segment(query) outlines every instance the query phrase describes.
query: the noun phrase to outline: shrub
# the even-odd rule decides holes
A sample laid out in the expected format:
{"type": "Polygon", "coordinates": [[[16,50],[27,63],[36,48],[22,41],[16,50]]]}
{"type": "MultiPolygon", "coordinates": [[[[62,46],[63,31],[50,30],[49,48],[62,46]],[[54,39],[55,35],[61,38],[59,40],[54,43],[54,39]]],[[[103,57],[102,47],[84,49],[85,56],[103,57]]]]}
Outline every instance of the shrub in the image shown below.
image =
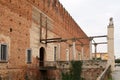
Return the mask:
{"type": "Polygon", "coordinates": [[[62,72],[62,80],[84,80],[81,78],[82,66],[82,62],[80,61],[71,61],[71,67],[69,72],[62,72]]]}

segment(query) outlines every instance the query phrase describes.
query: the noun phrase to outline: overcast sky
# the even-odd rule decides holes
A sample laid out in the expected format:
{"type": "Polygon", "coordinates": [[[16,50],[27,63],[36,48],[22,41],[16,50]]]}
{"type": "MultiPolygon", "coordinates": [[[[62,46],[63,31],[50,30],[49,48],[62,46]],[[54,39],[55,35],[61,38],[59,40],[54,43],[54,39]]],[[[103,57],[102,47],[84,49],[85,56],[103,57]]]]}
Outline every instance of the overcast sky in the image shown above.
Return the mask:
{"type": "MultiPolygon", "coordinates": [[[[120,43],[120,0],[59,0],[65,8],[70,14],[78,24],[85,33],[89,36],[106,35],[107,35],[107,26],[109,23],[109,18],[112,17],[113,17],[115,34],[115,55],[116,57],[120,57],[120,47],[119,49],[120,43]]],[[[106,52],[107,50],[107,49],[106,45],[98,45],[98,52],[106,52]]],[[[97,41],[101,41],[99,42],[103,41],[103,42],[107,40],[105,38],[100,40],[95,40],[97,41]]]]}

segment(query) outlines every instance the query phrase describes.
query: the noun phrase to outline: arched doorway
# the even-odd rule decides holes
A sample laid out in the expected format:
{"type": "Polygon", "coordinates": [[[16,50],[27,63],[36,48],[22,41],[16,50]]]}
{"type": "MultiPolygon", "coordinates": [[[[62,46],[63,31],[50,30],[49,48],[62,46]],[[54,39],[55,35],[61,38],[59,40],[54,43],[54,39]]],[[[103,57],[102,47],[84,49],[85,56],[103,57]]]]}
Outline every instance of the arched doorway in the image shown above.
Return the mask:
{"type": "Polygon", "coordinates": [[[44,57],[45,51],[44,47],[41,47],[39,51],[40,63],[39,64],[40,66],[44,66],[44,57]]]}

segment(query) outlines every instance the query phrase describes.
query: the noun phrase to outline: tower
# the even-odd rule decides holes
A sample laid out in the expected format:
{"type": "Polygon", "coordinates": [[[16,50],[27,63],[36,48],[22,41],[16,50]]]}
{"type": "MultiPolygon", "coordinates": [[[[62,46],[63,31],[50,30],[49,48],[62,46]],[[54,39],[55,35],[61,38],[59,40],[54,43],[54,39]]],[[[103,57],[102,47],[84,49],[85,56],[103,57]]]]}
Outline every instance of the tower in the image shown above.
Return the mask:
{"type": "Polygon", "coordinates": [[[115,62],[114,53],[114,29],[113,18],[110,18],[108,28],[107,26],[108,30],[108,34],[107,32],[108,36],[108,65],[111,65],[111,70],[114,71],[115,62]]]}

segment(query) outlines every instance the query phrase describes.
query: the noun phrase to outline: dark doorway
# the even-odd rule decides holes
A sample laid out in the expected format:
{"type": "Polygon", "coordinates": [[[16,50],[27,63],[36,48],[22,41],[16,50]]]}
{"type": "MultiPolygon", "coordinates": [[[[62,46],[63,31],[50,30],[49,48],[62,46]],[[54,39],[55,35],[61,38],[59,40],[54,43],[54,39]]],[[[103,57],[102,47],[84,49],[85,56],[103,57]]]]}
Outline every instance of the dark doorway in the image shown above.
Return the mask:
{"type": "Polygon", "coordinates": [[[40,63],[39,65],[42,66],[44,66],[44,56],[45,50],[42,46],[39,51],[40,63]]]}

